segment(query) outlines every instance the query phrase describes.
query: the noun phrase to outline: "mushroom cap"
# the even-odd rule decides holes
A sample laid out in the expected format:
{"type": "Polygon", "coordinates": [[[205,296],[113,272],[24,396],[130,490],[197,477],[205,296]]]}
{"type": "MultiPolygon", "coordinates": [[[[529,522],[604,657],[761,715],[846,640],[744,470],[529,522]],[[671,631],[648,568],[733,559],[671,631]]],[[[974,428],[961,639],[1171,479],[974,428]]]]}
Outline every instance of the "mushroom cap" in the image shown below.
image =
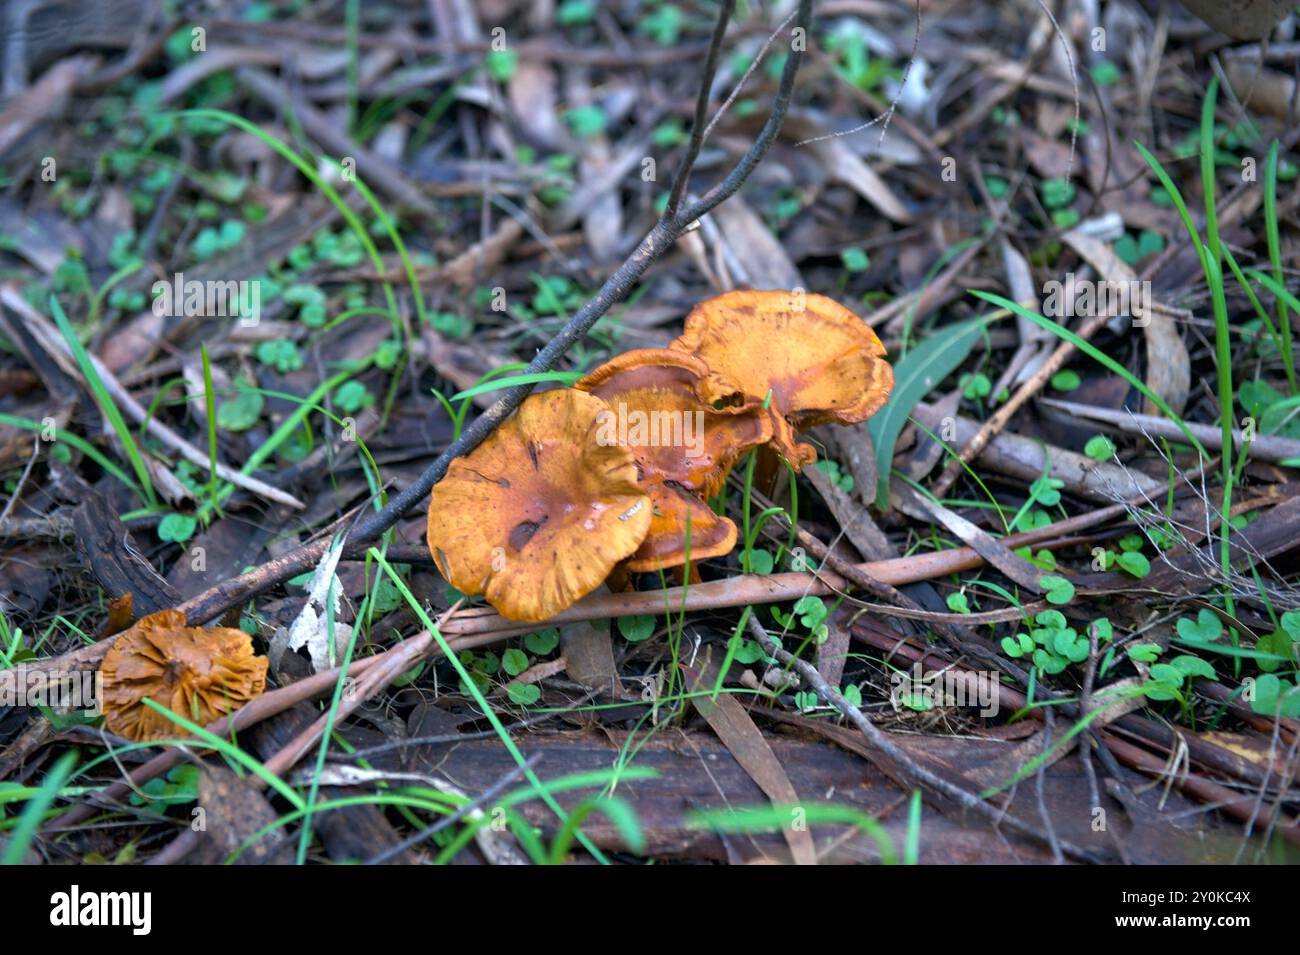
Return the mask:
{"type": "Polygon", "coordinates": [[[602,400],[583,391],[558,389],[527,397],[516,413],[470,454],[452,462],[444,479],[432,489],[426,538],[437,567],[448,581],[466,595],[482,595],[507,619],[538,622],[554,615],[598,587],[617,563],[635,552],[646,535],[652,516],[649,495],[636,483],[637,469],[631,451],[616,444],[600,444],[595,436],[600,413],[609,409],[602,400]]]}
{"type": "Polygon", "coordinates": [[[101,663],[103,706],[106,728],[119,735],[137,741],[168,739],[189,735],[165,715],[142,703],[148,698],[204,727],[260,695],[265,690],[268,660],[254,655],[251,637],[239,629],[187,627],[185,613],[170,608],[142,618],[115,640],[101,663]]]}
{"type": "Polygon", "coordinates": [[[615,357],[575,384],[576,388],[596,395],[608,404],[597,438],[604,443],[617,442],[629,448],[637,462],[639,479],[644,486],[672,482],[705,498],[717,493],[734,463],[749,449],[772,440],[771,419],[756,399],[743,397],[739,388],[712,371],[697,357],[669,349],[637,349],[615,357]]]}
{"type": "Polygon", "coordinates": [[[627,570],[635,572],[655,571],[680,566],[687,562],[687,522],[690,526],[689,558],[692,563],[727,554],[734,548],[738,534],[736,525],[728,518],[718,515],[698,496],[672,484],[651,484],[648,491],[654,506],[650,530],[641,546],[625,565],[627,570]]]}
{"type": "Polygon", "coordinates": [[[771,392],[768,408],[773,420],[773,445],[797,470],[817,458],[813,447],[796,443],[795,434],[822,422],[855,423],[867,419],[886,403],[893,384],[893,374],[878,336],[857,315],[835,301],[822,295],[779,291],[733,291],[697,304],[686,318],[684,332],[668,347],[700,357],[714,372],[737,383],[746,394],[762,400],[771,392]]]}
{"type": "Polygon", "coordinates": [[[690,390],[703,403],[721,412],[735,413],[754,407],[762,402],[744,394],[740,383],[716,371],[700,358],[682,350],[667,347],[634,349],[616,355],[581,379],[574,387],[597,394],[614,384],[623,389],[649,385],[675,384],[690,390]]]}

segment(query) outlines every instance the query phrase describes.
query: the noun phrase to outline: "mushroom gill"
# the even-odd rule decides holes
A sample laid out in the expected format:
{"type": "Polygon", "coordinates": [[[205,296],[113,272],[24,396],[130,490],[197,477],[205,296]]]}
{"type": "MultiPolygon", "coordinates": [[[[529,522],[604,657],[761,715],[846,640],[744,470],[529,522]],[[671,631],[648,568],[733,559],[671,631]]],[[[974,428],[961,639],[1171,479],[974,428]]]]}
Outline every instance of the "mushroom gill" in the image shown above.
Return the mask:
{"type": "Polygon", "coordinates": [[[266,686],[267,658],[254,655],[251,637],[239,629],[187,627],[185,613],[169,609],[144,617],[115,640],[100,666],[106,729],[137,742],[189,735],[167,716],[142,702],[147,698],[204,727],[260,695],[266,686]]]}

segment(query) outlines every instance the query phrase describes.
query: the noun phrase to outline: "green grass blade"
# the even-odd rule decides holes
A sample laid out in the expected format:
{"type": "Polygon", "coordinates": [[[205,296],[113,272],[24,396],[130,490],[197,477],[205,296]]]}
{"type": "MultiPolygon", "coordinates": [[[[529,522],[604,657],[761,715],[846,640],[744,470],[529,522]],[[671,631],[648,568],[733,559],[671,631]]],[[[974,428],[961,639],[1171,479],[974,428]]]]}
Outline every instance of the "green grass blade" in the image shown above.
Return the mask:
{"type": "Polygon", "coordinates": [[[510,388],[520,385],[547,382],[556,382],[570,385],[585,376],[581,372],[539,372],[500,378],[479,384],[453,395],[451,401],[457,401],[472,398],[492,391],[510,388]]]}
{"type": "Polygon", "coordinates": [[[17,865],[23,862],[26,852],[34,838],[47,811],[57,797],[63,785],[72,773],[77,761],[77,753],[67,751],[46,775],[38,790],[26,805],[0,859],[0,865],[17,865]]]}
{"type": "Polygon", "coordinates": [[[1200,167],[1206,215],[1206,248],[1216,261],[1221,262],[1222,254],[1215,202],[1215,172],[1214,119],[1219,82],[1218,77],[1214,76],[1209,84],[1202,108],[1200,132],[1200,167]]]}
{"type": "Polygon", "coordinates": [[[136,474],[148,505],[154,506],[157,502],[150,476],[139,449],[130,430],[103,383],[87,353],[55,297],[51,295],[49,300],[52,314],[101,410],[116,434],[136,474]]]}
{"type": "Polygon", "coordinates": [[[1181,193],[1158,160],[1140,143],[1135,141],[1134,146],[1143,158],[1152,169],[1174,203],[1187,232],[1200,258],[1204,259],[1205,251],[1197,228],[1181,193]]]}
{"type": "Polygon", "coordinates": [[[1295,310],[1300,311],[1300,299],[1281,284],[1266,274],[1258,271],[1250,271],[1248,275],[1263,285],[1279,299],[1295,310]]]}
{"type": "Polygon", "coordinates": [[[1210,458],[1209,454],[1179,415],[1175,413],[1161,397],[1157,395],[1144,383],[1123,366],[1072,331],[1026,307],[998,295],[980,290],[971,290],[971,294],[988,302],[1010,310],[1052,332],[1127,381],[1161,410],[1170,420],[1174,422],[1203,457],[1210,458]]]}
{"type": "MultiPolygon", "coordinates": [[[[1283,285],[1277,204],[1278,143],[1275,139],[1270,146],[1265,168],[1264,189],[1264,213],[1267,244],[1274,280],[1279,287],[1283,285]]],[[[1292,335],[1286,302],[1279,299],[1277,305],[1278,325],[1282,338],[1281,350],[1289,385],[1293,394],[1297,394],[1297,384],[1292,347],[1292,335]]]]}

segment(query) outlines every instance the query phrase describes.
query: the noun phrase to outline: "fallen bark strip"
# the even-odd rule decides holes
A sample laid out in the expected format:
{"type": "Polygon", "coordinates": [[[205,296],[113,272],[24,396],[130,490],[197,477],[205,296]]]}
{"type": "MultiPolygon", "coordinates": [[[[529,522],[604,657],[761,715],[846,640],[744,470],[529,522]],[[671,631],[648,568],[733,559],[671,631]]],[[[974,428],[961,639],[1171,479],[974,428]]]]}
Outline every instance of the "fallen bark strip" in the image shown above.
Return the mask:
{"type": "MultiPolygon", "coordinates": [[[[625,616],[718,609],[796,599],[808,594],[821,596],[849,589],[852,585],[837,573],[824,569],[816,573],[786,573],[766,575],[747,575],[655,591],[620,594],[593,594],[545,622],[524,625],[505,619],[491,609],[471,610],[455,618],[444,632],[461,636],[494,634],[503,637],[576,621],[625,616]]],[[[986,561],[971,548],[961,548],[853,565],[876,581],[893,586],[913,583],[983,566],[986,561]]],[[[1114,505],[1033,530],[1011,535],[1001,541],[1008,547],[1045,543],[1059,536],[1093,526],[1126,513],[1124,505],[1114,505]]]]}
{"type": "Polygon", "coordinates": [[[0,156],[4,154],[28,133],[41,123],[55,120],[62,116],[78,83],[92,72],[101,60],[95,55],[77,55],[60,61],[49,68],[40,79],[12,99],[0,114],[0,156]]]}
{"type": "MultiPolygon", "coordinates": [[[[1009,432],[1001,432],[976,456],[975,463],[996,473],[1032,482],[1046,473],[1051,478],[1063,481],[1067,492],[1091,500],[1108,502],[1144,493],[1152,497],[1164,494],[1167,483],[1138,471],[1123,468],[1111,462],[1099,462],[1067,449],[1056,447],[1009,432]]],[[[979,430],[979,423],[963,416],[952,416],[955,432],[953,444],[960,447],[970,441],[979,430]]],[[[913,416],[932,431],[937,431],[942,419],[935,406],[922,402],[913,411],[913,416]]]]}

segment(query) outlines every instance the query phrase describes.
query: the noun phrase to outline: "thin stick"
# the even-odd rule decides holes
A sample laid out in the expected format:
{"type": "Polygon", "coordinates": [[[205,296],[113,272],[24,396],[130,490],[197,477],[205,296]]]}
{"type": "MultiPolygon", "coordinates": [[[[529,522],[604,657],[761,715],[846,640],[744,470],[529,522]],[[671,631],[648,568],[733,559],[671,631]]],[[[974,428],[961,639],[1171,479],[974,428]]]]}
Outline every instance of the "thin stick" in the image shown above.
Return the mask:
{"type": "MultiPolygon", "coordinates": [[[[212,463],[209,454],[195,447],[160,421],[148,415],[145,408],[136,401],[111,371],[94,355],[88,353],[89,360],[110,396],[136,423],[143,424],[150,434],[198,466],[206,468],[212,463]]],[[[43,315],[28,304],[13,286],[4,286],[0,291],[0,301],[23,317],[39,343],[75,378],[82,377],[79,370],[71,362],[70,350],[57,331],[43,315]]],[[[272,501],[302,510],[306,505],[293,496],[259,480],[243,474],[218,461],[216,465],[217,474],[225,481],[272,501]]]]}
{"type": "Polygon", "coordinates": [[[518,764],[472,801],[463,805],[450,815],[441,819],[392,846],[366,861],[364,865],[374,865],[383,864],[420,844],[437,833],[455,824],[468,815],[480,811],[482,807],[493,800],[519,779],[540,761],[541,753],[528,757],[524,763],[518,764]]]}
{"type": "Polygon", "coordinates": [[[698,88],[691,133],[682,166],[674,181],[666,207],[665,216],[671,218],[676,216],[687,187],[690,173],[695,164],[710,126],[706,127],[707,111],[723,40],[736,0],[724,0],[721,4],[705,61],[702,78],[698,88]]]}

